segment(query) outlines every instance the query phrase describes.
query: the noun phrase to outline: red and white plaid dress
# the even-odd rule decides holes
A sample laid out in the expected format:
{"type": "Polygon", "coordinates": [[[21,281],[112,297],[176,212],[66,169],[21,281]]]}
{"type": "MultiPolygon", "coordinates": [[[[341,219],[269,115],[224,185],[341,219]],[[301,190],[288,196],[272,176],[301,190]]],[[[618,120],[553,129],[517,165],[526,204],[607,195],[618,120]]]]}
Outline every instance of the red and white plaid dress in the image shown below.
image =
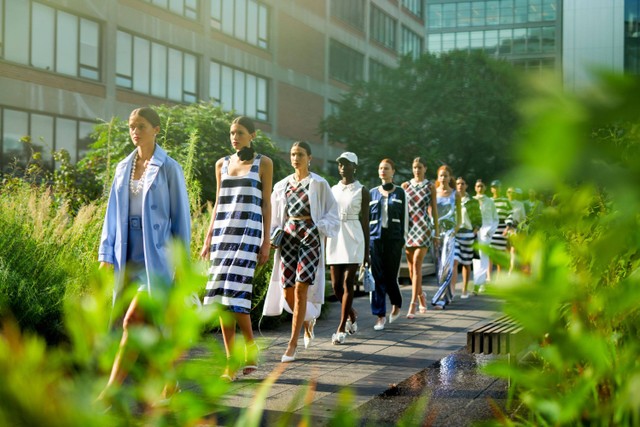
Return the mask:
{"type": "Polygon", "coordinates": [[[426,179],[419,183],[412,179],[405,190],[407,196],[409,213],[409,229],[406,247],[424,247],[428,248],[432,245],[433,233],[433,225],[428,213],[428,209],[431,204],[431,189],[429,180],[426,179]]]}
{"type": "Polygon", "coordinates": [[[319,231],[311,219],[294,219],[290,217],[309,217],[311,213],[309,194],[310,177],[308,177],[298,182],[292,179],[287,183],[286,194],[288,219],[284,228],[284,233],[281,249],[282,287],[293,287],[296,282],[313,284],[317,271],[321,254],[321,244],[319,231]]]}

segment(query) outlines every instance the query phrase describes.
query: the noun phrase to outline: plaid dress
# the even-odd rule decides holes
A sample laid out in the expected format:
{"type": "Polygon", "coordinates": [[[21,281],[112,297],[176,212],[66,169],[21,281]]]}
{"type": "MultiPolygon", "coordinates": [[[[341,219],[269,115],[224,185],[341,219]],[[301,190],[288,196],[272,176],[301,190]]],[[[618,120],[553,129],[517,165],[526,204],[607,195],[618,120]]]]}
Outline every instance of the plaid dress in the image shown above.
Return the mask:
{"type": "Polygon", "coordinates": [[[407,247],[430,247],[432,243],[433,233],[433,225],[428,213],[428,209],[431,204],[431,191],[430,182],[427,180],[417,183],[412,179],[405,190],[407,196],[409,213],[409,227],[408,236],[406,244],[407,247]]]}
{"type": "Polygon", "coordinates": [[[282,287],[293,287],[296,282],[313,284],[317,272],[321,254],[321,244],[319,231],[311,219],[294,219],[290,217],[306,217],[311,215],[309,195],[310,176],[298,182],[292,178],[287,184],[285,193],[287,202],[287,213],[288,217],[284,229],[284,235],[281,247],[281,255],[282,287]]]}

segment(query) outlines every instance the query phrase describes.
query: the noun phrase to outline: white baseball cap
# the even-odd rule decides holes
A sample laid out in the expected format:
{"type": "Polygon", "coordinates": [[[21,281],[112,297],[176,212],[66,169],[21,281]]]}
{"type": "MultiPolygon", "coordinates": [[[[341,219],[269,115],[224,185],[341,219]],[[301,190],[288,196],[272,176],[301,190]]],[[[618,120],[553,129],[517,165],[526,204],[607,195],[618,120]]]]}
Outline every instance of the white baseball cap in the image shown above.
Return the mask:
{"type": "Polygon", "coordinates": [[[358,158],[356,154],[352,152],[344,152],[335,160],[338,161],[341,159],[345,159],[355,164],[356,166],[358,163],[358,158]]]}

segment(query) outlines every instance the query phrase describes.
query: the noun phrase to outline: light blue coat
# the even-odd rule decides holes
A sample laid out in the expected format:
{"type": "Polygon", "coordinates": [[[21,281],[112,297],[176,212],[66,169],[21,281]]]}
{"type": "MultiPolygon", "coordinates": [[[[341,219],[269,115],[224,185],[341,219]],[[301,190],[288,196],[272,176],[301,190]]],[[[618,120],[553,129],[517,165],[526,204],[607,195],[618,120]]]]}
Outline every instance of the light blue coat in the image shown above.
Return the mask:
{"type": "MultiPolygon", "coordinates": [[[[167,244],[174,238],[180,239],[188,251],[190,243],[190,208],[183,171],[179,164],[166,153],[160,146],[156,145],[154,153],[148,165],[143,187],[142,210],[142,222],[144,253],[147,282],[147,291],[152,295],[152,290],[172,282],[173,272],[168,259],[167,244]]],[[[116,272],[116,285],[114,289],[114,301],[122,289],[124,267],[126,263],[128,234],[129,208],[129,182],[135,151],[117,165],[107,207],[99,249],[99,261],[113,264],[116,272]]]]}

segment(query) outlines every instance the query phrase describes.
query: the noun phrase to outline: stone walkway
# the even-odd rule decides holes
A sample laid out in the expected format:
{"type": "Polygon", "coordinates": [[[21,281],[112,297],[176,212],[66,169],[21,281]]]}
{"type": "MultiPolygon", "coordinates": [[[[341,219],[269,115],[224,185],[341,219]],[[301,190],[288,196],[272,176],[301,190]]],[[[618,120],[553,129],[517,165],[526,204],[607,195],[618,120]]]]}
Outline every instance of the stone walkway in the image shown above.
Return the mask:
{"type": "MultiPolygon", "coordinates": [[[[466,345],[466,332],[498,316],[500,307],[499,302],[485,295],[475,296],[465,300],[457,299],[444,310],[435,310],[430,305],[427,314],[416,314],[415,319],[408,320],[405,316],[410,299],[411,286],[402,285],[403,302],[402,316],[392,324],[388,323],[383,331],[374,331],[373,326],[376,318],[370,314],[368,297],[362,296],[354,299],[354,307],[358,313],[358,333],[348,337],[344,345],[331,344],[331,336],[336,330],[340,313],[339,303],[328,302],[327,313],[317,323],[315,329],[315,339],[306,351],[300,338],[296,362],[280,364],[280,358],[286,348],[290,331],[290,323],[286,322],[276,330],[256,332],[256,336],[261,348],[261,363],[258,373],[240,379],[232,384],[233,394],[229,395],[226,402],[227,406],[239,409],[249,407],[256,391],[256,382],[261,382],[276,370],[282,370],[274,384],[269,390],[266,402],[266,418],[288,412],[297,417],[303,414],[306,399],[312,401],[308,409],[313,417],[313,425],[323,425],[333,414],[342,389],[349,388],[353,394],[351,409],[355,409],[372,400],[386,391],[460,349],[466,345]],[[309,383],[315,383],[315,391],[308,397],[307,392],[309,383]]],[[[434,276],[427,276],[425,280],[427,295],[433,295],[436,288],[434,276]]]]}

